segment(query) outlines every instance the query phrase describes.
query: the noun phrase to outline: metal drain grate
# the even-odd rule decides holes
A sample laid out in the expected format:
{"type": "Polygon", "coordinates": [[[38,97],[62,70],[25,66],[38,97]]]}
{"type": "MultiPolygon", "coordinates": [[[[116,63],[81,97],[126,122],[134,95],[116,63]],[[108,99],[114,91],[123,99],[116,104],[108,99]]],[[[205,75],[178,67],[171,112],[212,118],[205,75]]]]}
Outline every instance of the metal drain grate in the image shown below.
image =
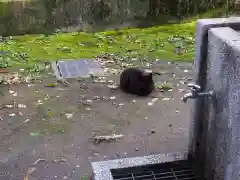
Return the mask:
{"type": "Polygon", "coordinates": [[[199,180],[197,176],[187,161],[177,161],[179,162],[169,163],[160,164],[154,165],[150,165],[131,168],[117,169],[115,169],[111,170],[112,175],[114,180],[199,180]]]}
{"type": "Polygon", "coordinates": [[[56,67],[58,68],[54,69],[58,71],[57,74],[59,74],[60,77],[65,78],[71,78],[82,77],[86,77],[90,75],[88,74],[91,74],[95,76],[100,76],[104,75],[104,71],[103,69],[97,61],[90,59],[82,59],[78,60],[65,60],[57,61],[56,63],[56,67]]]}

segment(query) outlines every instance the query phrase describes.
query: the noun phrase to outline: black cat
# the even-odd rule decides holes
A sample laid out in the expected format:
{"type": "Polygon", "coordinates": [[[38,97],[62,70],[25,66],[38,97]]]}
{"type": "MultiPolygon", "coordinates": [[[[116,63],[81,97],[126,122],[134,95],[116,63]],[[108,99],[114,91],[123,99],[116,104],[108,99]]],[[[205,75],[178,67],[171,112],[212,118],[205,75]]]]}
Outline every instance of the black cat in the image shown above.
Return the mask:
{"type": "Polygon", "coordinates": [[[128,93],[140,96],[147,96],[151,94],[155,88],[155,85],[153,79],[153,74],[161,75],[159,73],[151,72],[153,71],[144,70],[137,68],[127,68],[121,73],[120,78],[120,86],[121,90],[127,93],[128,93]]]}

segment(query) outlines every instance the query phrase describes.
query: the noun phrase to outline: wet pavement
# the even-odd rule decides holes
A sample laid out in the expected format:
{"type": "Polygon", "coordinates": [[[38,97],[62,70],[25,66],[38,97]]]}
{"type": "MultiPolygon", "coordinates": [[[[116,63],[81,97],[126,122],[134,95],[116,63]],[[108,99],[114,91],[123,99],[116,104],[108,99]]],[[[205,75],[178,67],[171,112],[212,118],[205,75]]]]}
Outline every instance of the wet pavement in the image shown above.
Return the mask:
{"type": "Polygon", "coordinates": [[[154,69],[165,73],[161,76],[156,78],[156,82],[167,83],[172,87],[167,91],[159,93],[156,102],[151,104],[153,97],[141,98],[125,94],[117,90],[110,89],[108,85],[118,81],[119,75],[111,75],[105,78],[93,81],[92,79],[78,80],[70,80],[68,86],[59,84],[55,87],[51,87],[45,86],[55,81],[54,77],[41,78],[38,82],[13,85],[0,88],[5,93],[1,100],[1,107],[9,104],[8,108],[0,108],[0,179],[7,180],[54,180],[67,179],[72,180],[87,179],[91,178],[91,169],[90,162],[103,160],[179,151],[186,151],[188,143],[188,133],[191,102],[184,104],[181,100],[186,88],[186,84],[192,80],[192,68],[190,63],[173,64],[161,61],[160,66],[154,69]],[[109,142],[95,143],[94,136],[112,135],[110,134],[124,134],[124,139],[109,142]]]}

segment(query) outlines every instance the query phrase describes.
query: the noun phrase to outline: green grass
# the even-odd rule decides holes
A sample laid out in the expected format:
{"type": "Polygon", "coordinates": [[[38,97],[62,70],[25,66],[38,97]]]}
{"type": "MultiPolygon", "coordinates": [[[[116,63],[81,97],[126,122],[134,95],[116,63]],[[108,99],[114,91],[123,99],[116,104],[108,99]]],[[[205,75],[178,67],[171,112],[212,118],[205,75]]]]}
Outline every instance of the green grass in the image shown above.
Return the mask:
{"type": "Polygon", "coordinates": [[[31,62],[48,61],[60,59],[65,59],[90,58],[95,57],[104,53],[116,53],[121,56],[138,57],[146,57],[150,59],[157,59],[155,58],[171,60],[192,60],[194,48],[194,39],[195,25],[194,21],[189,23],[179,24],[161,26],[142,29],[128,29],[116,31],[110,31],[95,33],[78,32],[70,33],[61,33],[48,36],[40,35],[28,35],[13,37],[13,39],[1,44],[2,45],[2,49],[13,53],[14,54],[18,53],[18,55],[23,56],[31,62]],[[177,48],[181,49],[180,53],[175,52],[177,48]]]}

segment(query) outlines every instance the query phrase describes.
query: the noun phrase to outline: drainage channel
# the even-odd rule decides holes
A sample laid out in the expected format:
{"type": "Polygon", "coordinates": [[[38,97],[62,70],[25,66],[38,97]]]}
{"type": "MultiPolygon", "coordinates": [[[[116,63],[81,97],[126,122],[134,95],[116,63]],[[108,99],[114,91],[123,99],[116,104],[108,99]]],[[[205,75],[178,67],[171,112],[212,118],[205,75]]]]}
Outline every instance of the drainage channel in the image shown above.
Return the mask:
{"type": "Polygon", "coordinates": [[[199,180],[190,163],[189,162],[184,160],[185,161],[179,161],[168,163],[159,164],[153,165],[148,165],[130,168],[114,169],[111,170],[111,173],[114,180],[199,180]]]}

